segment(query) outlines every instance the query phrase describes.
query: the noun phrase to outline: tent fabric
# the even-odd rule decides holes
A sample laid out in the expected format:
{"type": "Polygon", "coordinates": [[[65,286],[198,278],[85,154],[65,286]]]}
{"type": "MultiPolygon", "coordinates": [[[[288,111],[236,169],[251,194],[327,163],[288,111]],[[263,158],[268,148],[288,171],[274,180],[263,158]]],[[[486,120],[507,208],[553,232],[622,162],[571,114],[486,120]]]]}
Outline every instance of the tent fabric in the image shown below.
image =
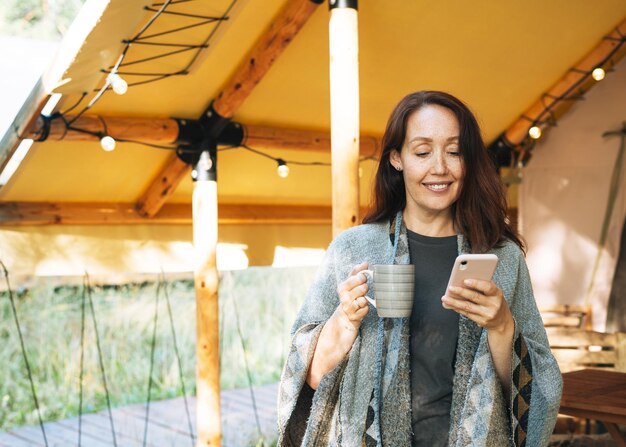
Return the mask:
{"type": "Polygon", "coordinates": [[[620,238],[626,210],[626,195],[624,178],[622,178],[608,229],[607,238],[591,292],[586,293],[590,285],[608,198],[610,181],[620,144],[619,137],[602,137],[603,132],[620,130],[626,117],[626,61],[622,61],[610,75],[587,94],[584,101],[579,102],[537,143],[531,160],[523,170],[523,178],[519,190],[519,211],[520,229],[528,244],[527,258],[539,307],[554,304],[592,304],[593,327],[599,331],[605,328],[607,304],[620,246],[620,238]]]}

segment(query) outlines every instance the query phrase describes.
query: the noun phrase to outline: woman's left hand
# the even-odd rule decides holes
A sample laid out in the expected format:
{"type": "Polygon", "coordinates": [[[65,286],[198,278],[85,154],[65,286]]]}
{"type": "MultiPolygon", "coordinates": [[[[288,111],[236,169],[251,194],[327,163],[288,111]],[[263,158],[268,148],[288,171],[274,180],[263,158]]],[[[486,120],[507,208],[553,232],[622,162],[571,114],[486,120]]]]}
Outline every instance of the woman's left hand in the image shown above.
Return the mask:
{"type": "Polygon", "coordinates": [[[450,287],[442,298],[442,303],[444,308],[453,310],[477,323],[480,326],[488,330],[494,330],[500,332],[505,330],[513,325],[514,321],[510,310],[505,300],[502,292],[493,282],[487,281],[469,279],[464,281],[464,287],[450,287]]]}

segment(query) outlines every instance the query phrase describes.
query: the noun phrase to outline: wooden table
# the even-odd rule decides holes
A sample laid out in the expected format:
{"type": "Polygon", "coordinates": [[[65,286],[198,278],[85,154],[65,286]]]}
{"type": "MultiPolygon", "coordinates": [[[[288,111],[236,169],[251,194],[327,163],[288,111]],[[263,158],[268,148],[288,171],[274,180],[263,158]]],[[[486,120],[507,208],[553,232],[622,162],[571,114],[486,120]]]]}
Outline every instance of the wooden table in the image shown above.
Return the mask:
{"type": "Polygon", "coordinates": [[[620,431],[616,424],[626,424],[626,373],[596,369],[584,369],[563,374],[563,392],[560,409],[560,413],[573,416],[597,420],[603,423],[619,447],[626,447],[626,438],[620,431]]]}

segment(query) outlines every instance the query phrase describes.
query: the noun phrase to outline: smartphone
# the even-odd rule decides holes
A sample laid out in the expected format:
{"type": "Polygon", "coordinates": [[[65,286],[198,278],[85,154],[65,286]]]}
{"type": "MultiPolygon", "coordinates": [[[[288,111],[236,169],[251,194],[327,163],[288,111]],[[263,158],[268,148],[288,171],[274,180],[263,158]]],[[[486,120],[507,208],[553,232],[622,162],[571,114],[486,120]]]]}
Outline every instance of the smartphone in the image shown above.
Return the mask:
{"type": "Polygon", "coordinates": [[[465,287],[463,283],[464,279],[474,279],[487,281],[491,281],[497,265],[498,259],[495,254],[461,254],[456,259],[449,279],[448,288],[452,286],[465,287]]]}

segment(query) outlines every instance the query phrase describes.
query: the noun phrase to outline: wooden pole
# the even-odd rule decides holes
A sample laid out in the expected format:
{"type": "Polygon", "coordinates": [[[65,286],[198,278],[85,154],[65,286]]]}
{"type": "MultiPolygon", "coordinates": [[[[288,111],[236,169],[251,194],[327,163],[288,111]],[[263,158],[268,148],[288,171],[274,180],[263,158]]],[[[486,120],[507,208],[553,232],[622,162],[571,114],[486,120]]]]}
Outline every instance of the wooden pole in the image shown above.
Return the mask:
{"type": "Polygon", "coordinates": [[[356,0],[330,0],[330,19],[329,23],[330,57],[331,142],[332,178],[333,236],[358,223],[359,209],[359,179],[358,175],[359,141],[359,85],[358,62],[358,17],[356,0]]]}
{"type": "Polygon", "coordinates": [[[197,373],[196,378],[197,436],[197,447],[221,446],[221,436],[219,346],[218,274],[216,264],[216,254],[218,223],[217,204],[217,185],[214,166],[208,151],[204,151],[196,168],[197,176],[193,194],[193,233],[195,254],[196,258],[194,276],[196,293],[197,333],[197,373]]]}

